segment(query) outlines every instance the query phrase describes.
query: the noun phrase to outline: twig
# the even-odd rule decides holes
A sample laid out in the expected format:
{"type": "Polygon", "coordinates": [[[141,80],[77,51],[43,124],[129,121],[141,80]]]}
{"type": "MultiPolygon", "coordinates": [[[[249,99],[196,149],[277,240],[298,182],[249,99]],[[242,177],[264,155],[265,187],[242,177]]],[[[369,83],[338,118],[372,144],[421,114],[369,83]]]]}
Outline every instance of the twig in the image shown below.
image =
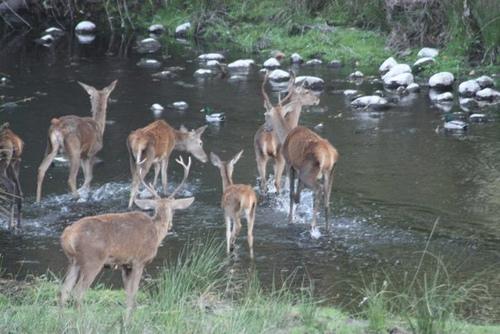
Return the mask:
{"type": "Polygon", "coordinates": [[[17,17],[31,29],[32,29],[32,26],[24,19],[14,10],[11,8],[7,1],[4,1],[3,4],[5,4],[6,7],[17,17]]]}

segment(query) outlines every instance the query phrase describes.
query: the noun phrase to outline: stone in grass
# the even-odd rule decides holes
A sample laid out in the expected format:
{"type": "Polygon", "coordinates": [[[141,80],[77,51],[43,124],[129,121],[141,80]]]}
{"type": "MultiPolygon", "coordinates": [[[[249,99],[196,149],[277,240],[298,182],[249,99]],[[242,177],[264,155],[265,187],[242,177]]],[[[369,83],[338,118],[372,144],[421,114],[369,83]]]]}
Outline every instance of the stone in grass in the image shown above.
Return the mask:
{"type": "Polygon", "coordinates": [[[317,65],[321,65],[323,63],[322,60],[318,59],[311,59],[306,62],[306,65],[312,66],[317,65]]]}
{"type": "Polygon", "coordinates": [[[413,65],[413,69],[416,70],[420,71],[421,70],[425,67],[431,64],[435,63],[435,59],[431,57],[421,57],[423,58],[419,58],[413,65]]]}
{"type": "Polygon", "coordinates": [[[190,22],[186,22],[176,27],[175,32],[175,36],[178,37],[186,37],[188,33],[188,32],[191,28],[191,24],[190,22]]]}
{"type": "Polygon", "coordinates": [[[481,90],[476,93],[476,98],[479,100],[481,100],[493,102],[499,100],[500,100],[500,92],[497,91],[491,88],[486,88],[481,90]]]}
{"type": "Polygon", "coordinates": [[[335,68],[341,68],[342,66],[342,62],[339,60],[333,60],[328,63],[328,67],[335,68]]]}
{"type": "Polygon", "coordinates": [[[348,78],[352,80],[356,79],[360,79],[364,77],[364,74],[360,71],[359,70],[354,72],[350,74],[349,74],[348,78]]]}
{"type": "Polygon", "coordinates": [[[93,22],[89,21],[81,21],[76,25],[75,30],[76,31],[80,33],[89,33],[93,32],[96,28],[96,26],[93,22]]]}
{"type": "Polygon", "coordinates": [[[293,53],[290,57],[291,63],[296,64],[304,63],[303,62],[303,58],[297,53],[293,53]]]}
{"type": "Polygon", "coordinates": [[[391,68],[398,64],[396,60],[392,57],[389,57],[380,65],[379,70],[380,73],[384,73],[388,72],[391,68]]]}
{"type": "Polygon", "coordinates": [[[448,72],[440,72],[431,76],[428,83],[430,87],[436,89],[448,89],[452,87],[454,81],[454,77],[452,73],[448,72]]]}
{"type": "Polygon", "coordinates": [[[420,58],[428,57],[433,58],[437,57],[440,51],[434,48],[424,47],[418,52],[417,57],[420,58]]]}
{"type": "Polygon", "coordinates": [[[272,69],[280,67],[280,63],[276,58],[272,57],[268,59],[263,63],[264,68],[272,69]]]}
{"type": "Polygon", "coordinates": [[[486,88],[490,88],[494,87],[494,81],[491,77],[484,75],[482,76],[481,76],[476,79],[475,79],[481,88],[482,89],[486,88]]]}
{"type": "Polygon", "coordinates": [[[158,34],[164,33],[166,29],[165,28],[162,24],[154,24],[150,26],[149,25],[148,31],[149,33],[158,34]]]}
{"type": "Polygon", "coordinates": [[[467,97],[473,97],[481,88],[479,84],[478,84],[476,80],[468,80],[461,83],[460,84],[458,88],[459,94],[460,96],[467,97]]]}

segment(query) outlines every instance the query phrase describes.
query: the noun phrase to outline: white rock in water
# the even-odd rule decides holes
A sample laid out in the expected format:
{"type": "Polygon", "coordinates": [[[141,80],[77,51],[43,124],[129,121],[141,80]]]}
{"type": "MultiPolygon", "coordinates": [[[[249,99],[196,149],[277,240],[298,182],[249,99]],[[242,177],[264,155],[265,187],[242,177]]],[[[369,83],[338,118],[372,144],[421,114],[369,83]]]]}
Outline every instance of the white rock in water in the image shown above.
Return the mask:
{"type": "Polygon", "coordinates": [[[349,73],[349,78],[352,79],[356,79],[363,78],[364,76],[364,74],[360,71],[356,71],[354,72],[350,74],[349,73]]]}
{"type": "Polygon", "coordinates": [[[236,69],[240,68],[247,69],[256,63],[251,59],[240,59],[228,64],[228,68],[232,69],[236,69]]]}
{"type": "Polygon", "coordinates": [[[410,84],[406,87],[408,92],[411,93],[415,93],[419,91],[420,91],[420,86],[416,83],[412,83],[410,84]]]}
{"type": "Polygon", "coordinates": [[[175,31],[175,35],[178,36],[185,36],[191,27],[191,23],[190,22],[186,22],[176,27],[175,31]]]}
{"type": "Polygon", "coordinates": [[[220,62],[216,60],[210,60],[206,62],[206,66],[210,67],[214,67],[220,64],[220,62]]]}
{"type": "Polygon", "coordinates": [[[385,74],[381,77],[384,82],[388,79],[397,75],[404,73],[411,73],[411,67],[407,64],[397,64],[393,66],[392,66],[390,70],[385,74]]]}
{"type": "Polygon", "coordinates": [[[438,94],[435,98],[435,100],[438,102],[448,102],[453,101],[453,94],[450,92],[444,92],[446,93],[438,94]]]}
{"type": "Polygon", "coordinates": [[[318,227],[313,227],[315,228],[312,228],[310,232],[312,240],[313,239],[319,239],[321,236],[322,235],[318,227]]]}
{"type": "Polygon", "coordinates": [[[147,68],[158,68],[162,65],[161,64],[158,60],[152,59],[141,59],[137,64],[137,66],[147,68]]]}
{"type": "Polygon", "coordinates": [[[447,130],[463,131],[467,129],[468,124],[462,121],[458,120],[452,120],[454,121],[445,122],[444,125],[444,129],[447,130]]]}
{"type": "Polygon", "coordinates": [[[263,66],[270,69],[280,67],[280,63],[276,58],[272,57],[268,59],[263,63],[263,66]]]}
{"type": "Polygon", "coordinates": [[[91,34],[81,34],[77,33],[76,36],[80,44],[88,44],[92,43],[95,39],[96,38],[95,35],[91,34]]]}
{"type": "Polygon", "coordinates": [[[363,96],[356,99],[351,102],[352,107],[368,107],[370,106],[374,108],[382,108],[387,106],[388,104],[388,100],[380,96],[376,95],[373,95],[369,96],[363,96]]]}
{"type": "Polygon", "coordinates": [[[286,81],[290,79],[290,74],[286,71],[279,69],[274,69],[269,75],[269,80],[271,80],[277,82],[281,82],[286,81]]]}
{"type": "Polygon", "coordinates": [[[497,91],[491,88],[486,88],[481,90],[476,93],[476,98],[480,100],[495,101],[499,99],[500,99],[500,92],[497,91]]]}
{"type": "Polygon", "coordinates": [[[303,58],[297,53],[293,53],[290,58],[291,59],[291,63],[298,64],[303,62],[303,58]]]}
{"type": "Polygon", "coordinates": [[[49,34],[47,34],[43,36],[40,39],[40,41],[43,43],[50,43],[54,41],[54,39],[53,35],[49,34]]]}
{"type": "Polygon", "coordinates": [[[146,38],[142,40],[138,43],[138,52],[143,53],[153,53],[157,51],[161,48],[161,45],[159,41],[154,38],[149,37],[151,38],[146,38]]]}
{"type": "Polygon", "coordinates": [[[431,57],[421,57],[423,58],[419,58],[413,65],[414,68],[421,68],[429,64],[434,63],[435,63],[435,59],[431,57]]]}
{"type": "Polygon", "coordinates": [[[314,90],[322,90],[324,87],[324,83],[323,79],[313,76],[299,76],[295,78],[295,85],[301,85],[303,84],[305,88],[311,89],[314,90]]]}
{"type": "Polygon", "coordinates": [[[452,73],[448,72],[439,72],[430,77],[429,82],[429,86],[432,88],[447,88],[452,86],[454,81],[454,77],[452,73]]]}
{"type": "Polygon", "coordinates": [[[165,108],[161,105],[157,103],[156,103],[152,105],[150,109],[154,111],[163,111],[164,109],[165,108]]]}
{"type": "Polygon", "coordinates": [[[96,25],[93,22],[89,21],[82,21],[78,23],[75,28],[75,31],[80,32],[92,32],[96,29],[96,25]]]}
{"type": "Polygon", "coordinates": [[[474,96],[481,88],[479,84],[478,84],[476,80],[467,80],[467,81],[460,83],[459,87],[458,88],[459,93],[461,96],[470,97],[474,96]]]}
{"type": "Polygon", "coordinates": [[[202,77],[205,76],[209,76],[213,74],[213,71],[209,69],[199,69],[195,71],[194,76],[202,77]]]}
{"type": "Polygon", "coordinates": [[[379,68],[379,72],[384,73],[388,71],[393,67],[398,64],[396,60],[392,57],[389,57],[381,64],[379,68]]]}
{"type": "Polygon", "coordinates": [[[357,95],[359,92],[358,90],[348,89],[343,91],[344,96],[347,96],[348,97],[357,95]]]}
{"type": "Polygon", "coordinates": [[[165,28],[162,24],[154,24],[150,26],[149,25],[148,32],[156,34],[159,34],[165,32],[166,29],[165,28]]]}
{"type": "Polygon", "coordinates": [[[172,104],[174,108],[182,110],[184,110],[188,108],[188,106],[187,102],[183,101],[177,101],[172,104]]]}
{"type": "Polygon", "coordinates": [[[310,59],[312,60],[308,60],[306,63],[306,65],[319,65],[323,63],[322,60],[318,59],[310,59]]]}
{"type": "Polygon", "coordinates": [[[54,36],[59,36],[64,35],[64,31],[59,28],[55,27],[49,27],[51,28],[47,28],[45,31],[46,34],[50,34],[54,36]]]}
{"type": "Polygon", "coordinates": [[[481,89],[486,88],[490,88],[494,87],[494,81],[491,77],[484,75],[480,77],[476,79],[475,79],[481,88],[481,89]]]}
{"type": "Polygon", "coordinates": [[[224,61],[225,57],[221,54],[217,53],[206,53],[208,54],[203,54],[199,56],[198,57],[199,60],[203,61],[216,60],[220,61],[224,61]]]}
{"type": "Polygon", "coordinates": [[[424,47],[418,52],[417,57],[420,58],[427,57],[434,58],[439,55],[439,50],[432,48],[424,47]]]}
{"type": "Polygon", "coordinates": [[[474,113],[469,116],[469,121],[479,123],[483,122],[487,122],[487,118],[486,114],[480,113],[474,113]]]}
{"type": "Polygon", "coordinates": [[[406,87],[414,82],[414,78],[412,74],[410,73],[401,73],[384,79],[384,85],[388,87],[389,88],[396,88],[402,86],[406,87]]]}

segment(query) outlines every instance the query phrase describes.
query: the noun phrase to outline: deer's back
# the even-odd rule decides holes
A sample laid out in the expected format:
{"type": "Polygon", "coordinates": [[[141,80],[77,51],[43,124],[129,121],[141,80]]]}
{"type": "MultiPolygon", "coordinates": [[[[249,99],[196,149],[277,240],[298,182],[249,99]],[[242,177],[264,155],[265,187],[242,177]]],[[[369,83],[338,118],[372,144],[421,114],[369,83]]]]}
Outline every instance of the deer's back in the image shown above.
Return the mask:
{"type": "Polygon", "coordinates": [[[145,140],[148,146],[152,146],[155,153],[155,158],[164,158],[169,156],[175,145],[175,133],[173,128],[169,124],[162,120],[158,120],[149,124],[145,127],[133,131],[129,136],[129,144],[134,151],[137,142],[138,144],[140,140],[145,140]]]}
{"type": "Polygon", "coordinates": [[[279,151],[279,142],[277,137],[275,131],[271,129],[271,130],[267,129],[266,125],[262,125],[257,131],[254,137],[254,144],[255,148],[261,155],[274,157],[274,158],[278,155],[279,151]]]}
{"type": "Polygon", "coordinates": [[[234,184],[227,187],[223,194],[222,199],[222,206],[226,212],[236,213],[243,209],[248,209],[252,207],[257,202],[257,198],[255,192],[251,186],[242,184],[234,184]]]}
{"type": "Polygon", "coordinates": [[[71,138],[71,140],[78,140],[81,148],[81,152],[82,156],[86,156],[89,154],[94,154],[102,148],[102,135],[98,124],[92,117],[82,117],[70,115],[52,119],[52,124],[48,132],[59,131],[64,139],[66,141],[71,138]]]}
{"type": "Polygon", "coordinates": [[[0,150],[5,150],[9,151],[9,155],[13,158],[19,158],[23,151],[24,143],[19,136],[16,135],[12,130],[8,129],[4,129],[0,134],[0,150]]]}
{"type": "Polygon", "coordinates": [[[142,261],[147,262],[153,259],[156,254],[159,243],[157,236],[157,230],[154,223],[149,216],[144,213],[136,211],[137,212],[109,214],[87,217],[79,220],[66,228],[61,236],[61,244],[64,251],[68,258],[76,259],[77,263],[83,263],[98,260],[112,265],[129,264],[135,261],[142,261]]]}

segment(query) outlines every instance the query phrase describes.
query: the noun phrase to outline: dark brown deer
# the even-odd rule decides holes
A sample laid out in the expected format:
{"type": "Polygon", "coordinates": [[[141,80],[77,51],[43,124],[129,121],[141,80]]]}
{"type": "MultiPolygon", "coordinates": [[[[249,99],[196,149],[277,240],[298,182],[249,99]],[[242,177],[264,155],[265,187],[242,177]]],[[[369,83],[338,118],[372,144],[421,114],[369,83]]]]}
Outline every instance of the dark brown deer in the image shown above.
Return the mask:
{"type": "MultiPolygon", "coordinates": [[[[281,187],[281,178],[285,165],[285,161],[280,149],[280,143],[270,122],[265,122],[257,131],[254,137],[254,146],[255,154],[260,181],[260,191],[264,194],[267,190],[267,183],[266,172],[267,164],[270,159],[274,160],[274,173],[276,190],[279,194],[281,187]]],[[[288,95],[279,103],[282,105],[285,119],[290,127],[293,128],[297,126],[303,106],[317,105],[319,102],[319,97],[310,90],[302,86],[296,87],[294,84],[295,77],[292,72],[288,87],[288,95]]],[[[272,107],[269,97],[265,91],[264,87],[267,80],[264,80],[261,89],[265,104],[269,107],[272,107]]]]}
{"type": "Polygon", "coordinates": [[[247,223],[247,239],[251,258],[254,259],[253,244],[253,230],[255,218],[255,213],[257,202],[257,197],[254,191],[250,185],[240,184],[234,184],[232,180],[232,175],[234,166],[241,157],[243,152],[243,149],[229,161],[221,161],[219,157],[212,152],[210,156],[211,161],[214,166],[218,167],[222,179],[223,193],[221,201],[221,205],[224,211],[224,216],[226,227],[226,233],[227,253],[229,253],[234,245],[237,237],[241,229],[241,217],[244,212],[247,223]]]}
{"type": "Polygon", "coordinates": [[[135,204],[144,210],[154,209],[154,216],[152,217],[140,211],[106,214],[82,218],[70,226],[66,227],[61,236],[61,246],[69,261],[69,266],[60,294],[60,305],[64,305],[72,292],[79,306],[84,293],[89,288],[97,275],[105,265],[121,268],[123,282],[127,297],[127,309],[126,318],[128,318],[135,305],[135,296],[138,289],[144,266],[153,260],[161,243],[171,228],[174,211],[185,209],[193,203],[194,198],[175,199],[174,197],[183,185],[188,176],[191,163],[190,157],[187,166],[180,157],[177,161],[184,169],[184,177],[180,184],[168,198],[160,198],[153,188],[145,185],[154,195],[156,199],[136,199],[135,204]]]}
{"type": "Polygon", "coordinates": [[[24,147],[24,143],[19,136],[14,133],[9,127],[9,123],[4,123],[0,128],[0,176],[2,179],[1,183],[8,203],[10,213],[9,222],[9,228],[20,228],[22,203],[23,195],[19,177],[20,169],[21,157],[24,147]]]}
{"type": "Polygon", "coordinates": [[[183,125],[178,131],[163,120],[157,120],[144,127],[131,132],[128,138],[127,143],[132,179],[131,192],[129,202],[129,209],[137,195],[141,181],[145,178],[152,166],[154,166],[154,186],[157,183],[158,175],[161,169],[161,176],[163,191],[167,192],[167,173],[169,158],[174,149],[190,153],[200,161],[205,163],[208,159],[203,147],[203,143],[201,137],[207,126],[203,126],[195,130],[188,131],[183,125]]]}
{"type": "Polygon", "coordinates": [[[117,79],[108,86],[100,90],[88,85],[78,82],[90,96],[92,117],[81,117],[73,115],[64,116],[52,119],[48,132],[48,141],[45,156],[38,170],[36,202],[40,202],[42,194],[42,185],[46,171],[49,167],[59,151],[61,151],[68,157],[70,164],[68,183],[71,193],[78,198],[77,181],[77,176],[81,164],[84,176],[84,182],[80,190],[88,190],[93,176],[93,168],[96,154],[102,149],[106,118],[107,106],[109,96],[116,86],[117,79]]]}
{"type": "Polygon", "coordinates": [[[265,105],[267,110],[266,115],[272,123],[282,147],[281,151],[285,159],[289,176],[290,188],[290,200],[289,223],[293,222],[294,203],[299,203],[301,190],[304,186],[313,190],[314,194],[313,216],[311,224],[312,233],[316,233],[316,218],[322,196],[325,215],[326,227],[328,231],[328,227],[330,195],[333,182],[334,169],[339,157],[337,150],[331,145],[329,141],[323,138],[308,128],[300,126],[292,127],[286,120],[284,116],[283,107],[279,105],[274,107],[266,103],[265,105]],[[298,180],[297,190],[295,190],[295,181],[296,177],[298,180]]]}

